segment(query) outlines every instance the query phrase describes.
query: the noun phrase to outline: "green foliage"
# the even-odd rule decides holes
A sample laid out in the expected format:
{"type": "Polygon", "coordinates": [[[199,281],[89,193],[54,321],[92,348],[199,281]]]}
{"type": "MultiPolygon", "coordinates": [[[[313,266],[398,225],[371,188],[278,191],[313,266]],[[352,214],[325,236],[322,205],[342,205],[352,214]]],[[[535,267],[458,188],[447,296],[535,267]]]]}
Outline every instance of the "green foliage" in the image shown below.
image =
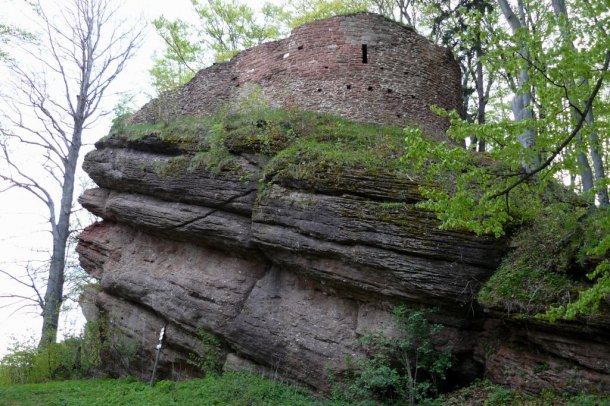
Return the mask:
{"type": "Polygon", "coordinates": [[[399,336],[391,337],[379,332],[367,335],[360,339],[359,343],[369,356],[365,359],[356,362],[357,369],[353,374],[351,381],[339,396],[349,399],[372,399],[387,402],[419,402],[435,394],[441,381],[445,379],[445,372],[451,365],[451,353],[447,351],[440,351],[434,348],[433,338],[442,330],[442,326],[430,323],[427,318],[431,311],[406,309],[403,305],[394,309],[394,320],[399,336]]]}
{"type": "MultiPolygon", "coordinates": [[[[418,205],[434,212],[442,222],[441,229],[463,229],[471,231],[479,235],[492,234],[498,237],[502,236],[508,226],[520,223],[526,218],[530,218],[540,204],[535,202],[539,191],[535,188],[527,186],[502,200],[493,196],[507,186],[510,181],[497,175],[503,172],[518,171],[518,165],[504,166],[498,163],[503,161],[494,159],[494,155],[477,154],[456,144],[432,140],[424,136],[420,130],[406,129],[405,134],[405,155],[401,158],[405,167],[422,175],[427,184],[421,187],[422,194],[427,200],[418,205]]],[[[450,130],[458,141],[464,140],[462,127],[456,125],[450,130]]],[[[461,121],[452,113],[453,118],[464,125],[472,126],[461,121]]]]}
{"type": "Polygon", "coordinates": [[[124,96],[118,101],[117,105],[113,108],[114,115],[111,126],[110,133],[116,133],[121,132],[125,130],[125,121],[133,115],[135,111],[131,103],[131,98],[128,96],[124,96]]]}
{"type": "Polygon", "coordinates": [[[107,364],[114,362],[116,367],[129,370],[138,348],[132,340],[128,339],[102,319],[98,321],[91,321],[87,323],[81,335],[67,338],[58,343],[52,343],[40,348],[34,338],[23,342],[15,341],[9,348],[9,353],[0,360],[0,386],[16,384],[38,383],[59,380],[82,378],[101,372],[102,360],[107,364]]]}
{"type": "MultiPolygon", "coordinates": [[[[16,385],[5,387],[0,386],[0,404],[16,406],[82,406],[131,405],[135,406],[196,405],[258,406],[269,405],[361,405],[377,405],[372,402],[357,402],[353,403],[315,399],[309,396],[300,388],[276,382],[249,373],[226,373],[221,376],[208,376],[203,379],[198,379],[178,382],[160,381],[153,389],[146,384],[130,377],[119,379],[74,380],[39,384],[16,385]]],[[[522,404],[545,406],[547,405],[600,406],[608,404],[608,397],[600,396],[565,394],[545,391],[535,396],[522,393],[483,381],[461,390],[424,403],[430,405],[461,406],[471,404],[477,404],[494,406],[522,404]]]]}
{"type": "Polygon", "coordinates": [[[223,1],[219,0],[206,0],[203,5],[196,0],[191,0],[202,22],[201,38],[206,42],[215,55],[216,62],[229,59],[240,51],[261,43],[267,40],[279,38],[282,32],[280,27],[279,18],[283,15],[281,7],[266,3],[261,10],[262,22],[257,21],[254,9],[238,0],[223,1]]]}
{"type": "Polygon", "coordinates": [[[484,284],[479,293],[479,301],[489,307],[504,309],[509,313],[531,314],[546,310],[550,306],[569,302],[575,284],[566,274],[576,272],[581,234],[579,219],[584,215],[585,210],[568,203],[554,203],[540,210],[539,215],[520,230],[512,239],[515,249],[504,260],[498,271],[484,284]]]}
{"type": "Polygon", "coordinates": [[[570,299],[571,281],[564,275],[544,269],[512,268],[504,263],[500,268],[483,286],[480,291],[478,297],[479,302],[487,307],[504,310],[510,314],[516,313],[526,315],[546,310],[549,306],[559,303],[567,303],[570,299]]]}
{"type": "Polygon", "coordinates": [[[170,90],[190,80],[198,70],[210,62],[209,55],[217,62],[228,60],[240,51],[270,40],[278,38],[285,33],[285,25],[281,22],[287,19],[283,8],[266,2],[258,12],[247,4],[238,0],[223,1],[219,0],[191,0],[200,23],[194,25],[181,20],[172,21],[162,16],[154,21],[157,32],[165,41],[166,47],[164,54],[155,60],[150,73],[153,79],[153,84],[159,93],[170,90]]]}
{"type": "Polygon", "coordinates": [[[449,406],[477,405],[500,406],[525,405],[539,406],[554,405],[575,405],[586,406],[584,405],[597,406],[606,405],[608,402],[608,396],[580,395],[565,393],[561,393],[545,390],[536,395],[527,394],[492,383],[486,380],[475,382],[471,385],[454,392],[439,397],[434,404],[449,406]]]}
{"type": "Polygon", "coordinates": [[[209,375],[204,378],[178,382],[160,381],[151,389],[147,383],[130,378],[114,380],[89,380],[54,382],[43,384],[0,387],[0,404],[18,406],[60,405],[69,406],[144,405],[148,406],[183,405],[226,405],[230,406],[255,405],[311,405],[323,403],[306,395],[302,389],[266,379],[248,373],[228,373],[221,375],[209,375]]]}
{"type": "MultiPolygon", "coordinates": [[[[574,199],[568,203],[553,203],[540,210],[538,216],[526,224],[511,238],[515,249],[505,257],[499,269],[481,288],[478,299],[485,306],[523,315],[530,315],[543,312],[535,317],[553,321],[561,318],[572,319],[579,315],[591,315],[601,310],[600,306],[603,300],[610,292],[608,285],[608,261],[610,225],[610,217],[608,209],[586,210],[583,205],[577,205],[578,200],[574,199]],[[592,282],[587,283],[585,276],[592,282]]],[[[558,198],[554,195],[552,201],[558,198]]]]}
{"type": "Polygon", "coordinates": [[[570,303],[565,303],[554,307],[539,317],[553,321],[562,318],[570,320],[582,315],[591,315],[600,311],[600,305],[610,296],[610,262],[608,258],[610,254],[610,209],[599,209],[585,220],[583,227],[585,232],[581,234],[583,241],[579,246],[580,262],[584,264],[589,258],[598,263],[594,269],[585,276],[594,283],[589,288],[579,292],[578,299],[570,303]]]}
{"type": "Polygon", "coordinates": [[[203,372],[207,375],[216,375],[221,373],[225,354],[221,342],[219,338],[203,330],[199,330],[197,334],[199,341],[199,348],[197,353],[191,353],[187,362],[203,372]]]}
{"type": "Polygon", "coordinates": [[[200,61],[202,50],[201,46],[190,34],[192,27],[184,21],[171,21],[162,16],[153,21],[154,26],[158,34],[162,37],[166,44],[166,48],[163,55],[154,59],[153,66],[149,72],[153,80],[153,86],[160,93],[170,90],[189,81],[194,75],[197,69],[201,67],[203,61],[200,61]]]}
{"type": "Polygon", "coordinates": [[[289,0],[287,5],[292,9],[288,16],[288,24],[292,29],[311,21],[328,18],[338,15],[346,15],[369,10],[372,6],[371,0],[317,0],[313,1],[307,0],[289,0]]]}
{"type": "Polygon", "coordinates": [[[86,376],[91,370],[97,366],[96,360],[88,350],[88,346],[95,346],[94,342],[87,336],[82,337],[70,337],[59,343],[53,343],[38,349],[34,339],[24,342],[14,342],[8,349],[9,353],[0,360],[0,386],[15,384],[46,382],[52,380],[58,380],[69,379],[86,376]]]}

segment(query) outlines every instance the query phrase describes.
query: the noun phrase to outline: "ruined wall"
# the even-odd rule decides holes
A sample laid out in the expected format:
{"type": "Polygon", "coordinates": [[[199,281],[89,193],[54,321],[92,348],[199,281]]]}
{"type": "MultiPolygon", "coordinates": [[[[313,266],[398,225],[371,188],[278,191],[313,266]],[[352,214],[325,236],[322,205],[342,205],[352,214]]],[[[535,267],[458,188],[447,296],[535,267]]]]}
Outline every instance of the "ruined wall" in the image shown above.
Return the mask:
{"type": "Polygon", "coordinates": [[[459,109],[461,104],[459,67],[448,50],[437,46],[415,32],[379,15],[361,13],[349,16],[340,16],[307,24],[295,29],[289,37],[283,40],[263,44],[240,53],[229,62],[214,65],[199,72],[192,81],[172,94],[153,101],[134,116],[131,122],[154,122],[184,115],[206,115],[215,113],[220,107],[239,99],[255,84],[260,86],[271,105],[277,107],[296,107],[306,110],[335,114],[358,121],[402,125],[419,125],[428,135],[443,137],[449,122],[431,112],[429,106],[434,105],[448,109],[459,109]]]}

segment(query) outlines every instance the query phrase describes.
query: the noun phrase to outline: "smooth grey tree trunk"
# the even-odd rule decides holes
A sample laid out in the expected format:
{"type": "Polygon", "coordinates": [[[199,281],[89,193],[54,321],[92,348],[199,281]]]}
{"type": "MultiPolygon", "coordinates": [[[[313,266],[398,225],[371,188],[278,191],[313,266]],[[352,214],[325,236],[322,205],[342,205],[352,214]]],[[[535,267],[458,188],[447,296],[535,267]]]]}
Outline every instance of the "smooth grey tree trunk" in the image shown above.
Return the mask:
{"type": "MultiPolygon", "coordinates": [[[[520,121],[529,120],[533,118],[531,107],[532,97],[529,87],[529,83],[530,79],[527,66],[524,66],[519,75],[520,94],[515,94],[512,103],[512,108],[515,121],[520,121]]],[[[518,135],[518,139],[521,144],[529,155],[524,158],[523,167],[527,173],[531,173],[534,169],[540,165],[541,161],[540,155],[534,151],[536,144],[535,132],[533,128],[529,128],[522,133],[518,135]]],[[[511,27],[512,32],[516,35],[523,29],[527,28],[523,0],[518,0],[518,11],[519,17],[514,13],[507,0],[497,0],[503,14],[511,27]]],[[[523,45],[521,52],[524,58],[528,57],[527,49],[523,45]]]]}
{"type": "MultiPolygon", "coordinates": [[[[581,167],[581,175],[583,183],[583,191],[587,192],[593,189],[597,182],[599,189],[597,195],[599,202],[601,206],[609,206],[609,201],[608,192],[606,186],[601,186],[601,182],[605,179],[605,170],[602,158],[600,152],[600,143],[598,135],[595,131],[591,131],[589,138],[591,146],[591,156],[593,164],[593,170],[595,174],[595,180],[593,174],[584,146],[581,134],[577,134],[578,161],[581,167]]],[[[564,23],[562,26],[560,20],[561,33],[564,43],[572,49],[576,49],[574,44],[570,37],[570,23],[565,0],[552,0],[552,4],[554,12],[558,20],[564,19],[564,23]]],[[[592,109],[587,114],[585,118],[586,126],[593,130],[595,124],[592,109]]],[[[576,108],[572,107],[572,116],[577,121],[582,119],[581,113],[576,108]]],[[[577,87],[574,79],[568,79],[566,84],[569,90],[577,87]]],[[[589,87],[588,79],[580,77],[577,82],[589,87]]],[[[579,105],[584,106],[585,102],[581,100],[569,100],[574,105],[579,105]]]]}

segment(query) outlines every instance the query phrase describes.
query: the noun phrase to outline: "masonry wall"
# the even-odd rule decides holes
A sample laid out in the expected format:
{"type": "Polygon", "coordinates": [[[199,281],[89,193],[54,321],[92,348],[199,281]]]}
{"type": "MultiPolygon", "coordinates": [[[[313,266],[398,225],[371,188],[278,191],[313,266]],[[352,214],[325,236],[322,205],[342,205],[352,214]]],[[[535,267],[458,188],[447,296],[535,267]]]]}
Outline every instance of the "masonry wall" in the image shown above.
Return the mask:
{"type": "Polygon", "coordinates": [[[420,125],[428,135],[443,137],[449,122],[429,111],[432,104],[447,109],[459,109],[461,104],[459,67],[447,49],[435,45],[411,30],[376,14],[362,13],[348,16],[340,16],[306,24],[294,30],[288,38],[263,44],[240,53],[227,63],[216,64],[199,72],[192,81],[172,94],[153,101],[134,116],[131,122],[151,122],[179,115],[205,115],[214,113],[222,106],[237,100],[252,88],[252,84],[259,85],[271,105],[279,107],[296,107],[306,110],[335,114],[358,121],[403,125],[420,125]]]}

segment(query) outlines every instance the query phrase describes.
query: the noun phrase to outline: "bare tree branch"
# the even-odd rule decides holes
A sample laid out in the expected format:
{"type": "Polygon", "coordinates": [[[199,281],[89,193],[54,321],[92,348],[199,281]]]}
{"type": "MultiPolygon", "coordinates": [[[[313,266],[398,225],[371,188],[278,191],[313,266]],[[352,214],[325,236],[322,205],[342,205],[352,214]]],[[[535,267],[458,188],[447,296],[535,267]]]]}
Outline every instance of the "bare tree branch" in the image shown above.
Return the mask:
{"type": "Polygon", "coordinates": [[[57,1],[55,9],[39,0],[35,5],[44,36],[41,40],[41,50],[24,47],[26,61],[22,64],[14,63],[10,66],[15,94],[1,101],[9,108],[3,110],[10,128],[1,130],[5,136],[0,144],[6,169],[0,169],[0,179],[9,185],[3,190],[18,188],[28,191],[47,207],[53,244],[48,265],[48,278],[44,295],[37,289],[35,276],[29,270],[21,285],[34,290],[33,300],[43,308],[43,323],[41,345],[55,340],[61,303],[65,298],[63,291],[67,261],[67,252],[70,246],[71,223],[76,168],[82,144],[83,133],[103,113],[98,110],[108,88],[124,68],[139,46],[143,30],[118,19],[117,8],[112,6],[111,0],[81,0],[57,1]],[[33,169],[28,165],[22,165],[14,159],[9,151],[14,142],[22,148],[31,148],[39,164],[33,169]],[[29,114],[20,112],[27,109],[29,114]]]}

